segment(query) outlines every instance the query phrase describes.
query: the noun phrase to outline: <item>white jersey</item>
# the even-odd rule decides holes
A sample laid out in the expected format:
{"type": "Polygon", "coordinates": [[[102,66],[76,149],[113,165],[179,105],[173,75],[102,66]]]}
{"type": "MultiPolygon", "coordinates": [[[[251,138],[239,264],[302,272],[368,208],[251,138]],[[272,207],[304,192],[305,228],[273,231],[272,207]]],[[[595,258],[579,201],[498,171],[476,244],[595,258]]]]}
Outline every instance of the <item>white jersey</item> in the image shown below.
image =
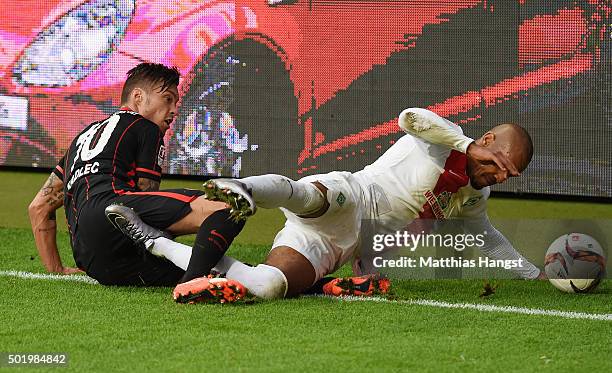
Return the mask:
{"type": "Polygon", "coordinates": [[[490,192],[488,187],[478,190],[471,187],[466,171],[467,158],[465,154],[467,147],[473,140],[464,136],[460,127],[438,116],[434,113],[423,109],[408,109],[401,114],[399,121],[401,127],[407,131],[416,132],[406,119],[407,114],[415,112],[431,121],[433,125],[417,134],[421,137],[416,137],[409,133],[403,136],[372,164],[355,173],[355,177],[369,196],[371,202],[369,218],[377,220],[378,226],[386,230],[395,231],[404,228],[416,218],[437,219],[447,219],[455,217],[475,217],[486,214],[486,201],[490,192]],[[438,126],[435,141],[446,144],[436,144],[425,140],[425,133],[434,129],[433,124],[438,126]]]}
{"type": "MultiPolygon", "coordinates": [[[[466,152],[469,145],[473,140],[463,135],[461,128],[427,109],[406,109],[399,117],[399,126],[409,134],[402,137],[371,165],[356,173],[340,172],[304,177],[301,182],[319,182],[327,188],[327,196],[330,206],[325,214],[316,218],[302,218],[284,209],[287,221],[284,228],[277,234],[273,247],[286,246],[297,250],[312,263],[317,279],[333,272],[355,255],[355,251],[361,239],[361,219],[371,219],[375,221],[377,231],[395,232],[406,229],[417,218],[439,220],[460,217],[471,218],[463,224],[465,229],[477,232],[489,232],[485,239],[485,245],[481,250],[492,259],[524,259],[501,234],[490,224],[486,212],[486,202],[490,192],[489,187],[478,190],[472,188],[466,171],[467,159],[466,152]]],[[[525,260],[525,266],[513,269],[524,278],[536,278],[540,272],[537,268],[525,260]]],[[[356,272],[366,269],[357,264],[353,266],[356,272]]]]}
{"type": "Polygon", "coordinates": [[[399,125],[408,134],[401,138],[376,161],[353,175],[368,196],[370,204],[367,218],[374,219],[378,228],[392,232],[404,229],[417,218],[432,219],[467,218],[463,225],[465,230],[477,233],[488,232],[482,250],[489,258],[507,260],[521,260],[524,265],[512,269],[523,278],[536,278],[540,273],[539,269],[523,257],[501,233],[491,225],[487,215],[487,200],[490,194],[489,186],[479,190],[472,188],[466,171],[467,159],[466,152],[468,147],[473,140],[463,135],[461,128],[455,124],[426,109],[412,108],[403,111],[398,119],[399,125]]]}

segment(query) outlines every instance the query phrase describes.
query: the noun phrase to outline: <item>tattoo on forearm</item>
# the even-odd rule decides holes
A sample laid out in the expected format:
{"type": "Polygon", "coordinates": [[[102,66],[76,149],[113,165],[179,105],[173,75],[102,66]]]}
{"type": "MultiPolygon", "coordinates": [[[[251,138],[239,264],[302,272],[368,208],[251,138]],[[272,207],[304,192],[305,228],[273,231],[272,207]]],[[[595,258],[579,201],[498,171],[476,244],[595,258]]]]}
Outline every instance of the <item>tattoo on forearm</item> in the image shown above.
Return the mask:
{"type": "Polygon", "coordinates": [[[56,219],[56,213],[57,212],[53,211],[49,213],[48,220],[50,220],[55,221],[56,219]]]}
{"type": "Polygon", "coordinates": [[[54,192],[53,184],[57,178],[57,176],[56,175],[52,173],[41,189],[42,194],[43,196],[47,196],[52,193],[54,192]]]}
{"type": "Polygon", "coordinates": [[[58,191],[47,199],[47,203],[52,206],[60,205],[63,204],[64,194],[62,191],[58,191]]]}
{"type": "Polygon", "coordinates": [[[59,179],[56,175],[52,173],[46,182],[41,189],[42,196],[47,197],[46,202],[51,206],[61,206],[63,203],[64,196],[62,183],[58,184],[59,179]]]}

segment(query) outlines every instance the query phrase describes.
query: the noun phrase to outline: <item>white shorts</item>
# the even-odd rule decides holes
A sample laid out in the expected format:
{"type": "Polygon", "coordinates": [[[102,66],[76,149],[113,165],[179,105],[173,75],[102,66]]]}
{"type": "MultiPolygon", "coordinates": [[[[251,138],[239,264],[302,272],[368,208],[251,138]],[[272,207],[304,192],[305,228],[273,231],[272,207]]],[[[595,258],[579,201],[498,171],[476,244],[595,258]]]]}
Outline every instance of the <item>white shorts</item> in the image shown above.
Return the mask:
{"type": "Polygon", "coordinates": [[[286,209],[282,209],[287,218],[284,228],[276,235],[272,248],[283,246],[291,247],[306,257],[314,267],[316,275],[316,281],[333,272],[352,258],[359,243],[362,216],[365,210],[364,194],[361,187],[350,172],[332,172],[328,174],[306,176],[298,181],[303,182],[319,182],[327,188],[327,198],[330,206],[326,213],[317,218],[301,218],[286,209]]]}

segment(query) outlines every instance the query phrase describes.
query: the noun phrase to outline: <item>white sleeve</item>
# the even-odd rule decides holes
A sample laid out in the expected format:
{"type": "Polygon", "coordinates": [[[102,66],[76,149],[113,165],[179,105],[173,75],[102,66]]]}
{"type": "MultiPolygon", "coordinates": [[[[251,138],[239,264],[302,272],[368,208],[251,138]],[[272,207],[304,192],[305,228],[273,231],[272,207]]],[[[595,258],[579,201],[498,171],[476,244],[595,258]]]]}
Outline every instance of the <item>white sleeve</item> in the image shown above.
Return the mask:
{"type": "Polygon", "coordinates": [[[486,231],[487,232],[484,236],[484,245],[480,250],[490,258],[498,260],[521,260],[522,265],[511,269],[524,279],[536,279],[540,273],[539,269],[520,254],[502,233],[497,230],[489,221],[488,216],[485,215],[479,218],[473,218],[465,220],[464,226],[466,230],[475,234],[481,234],[486,231]]]}
{"type": "Polygon", "coordinates": [[[453,123],[426,109],[418,108],[410,108],[403,111],[400,115],[398,121],[399,126],[407,133],[413,136],[433,144],[445,146],[461,152],[466,153],[468,146],[474,140],[464,135],[460,127],[453,123]]]}

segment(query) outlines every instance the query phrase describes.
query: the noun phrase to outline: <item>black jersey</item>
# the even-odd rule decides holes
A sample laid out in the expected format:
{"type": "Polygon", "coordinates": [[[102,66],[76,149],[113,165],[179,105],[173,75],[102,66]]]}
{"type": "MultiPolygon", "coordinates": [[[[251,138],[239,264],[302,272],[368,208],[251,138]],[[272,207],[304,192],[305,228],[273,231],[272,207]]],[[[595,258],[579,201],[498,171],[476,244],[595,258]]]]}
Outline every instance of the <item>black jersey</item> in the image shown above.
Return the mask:
{"type": "Polygon", "coordinates": [[[137,190],[137,178],[145,178],[161,181],[161,165],[164,156],[163,135],[157,125],[132,111],[122,109],[103,121],[93,123],[85,128],[73,141],[53,172],[64,181],[64,204],[67,219],[73,233],[75,228],[78,214],[85,202],[95,195],[102,193],[112,193],[120,195],[137,190]]]}

